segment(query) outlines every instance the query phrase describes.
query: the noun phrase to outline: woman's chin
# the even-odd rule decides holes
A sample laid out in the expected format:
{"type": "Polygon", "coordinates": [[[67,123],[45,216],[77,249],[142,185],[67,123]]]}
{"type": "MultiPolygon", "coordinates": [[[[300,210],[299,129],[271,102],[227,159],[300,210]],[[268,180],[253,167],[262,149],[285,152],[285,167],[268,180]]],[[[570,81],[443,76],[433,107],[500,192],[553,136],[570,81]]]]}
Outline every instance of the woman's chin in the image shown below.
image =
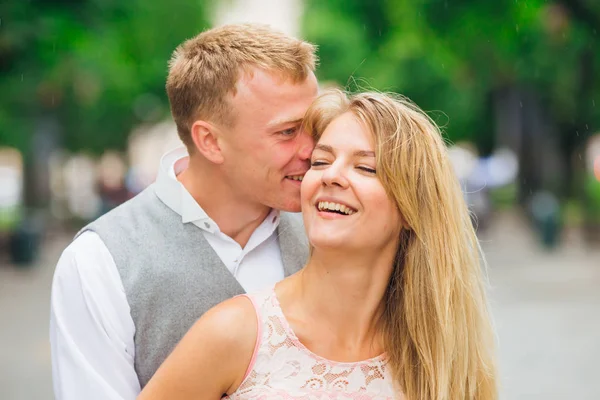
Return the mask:
{"type": "Polygon", "coordinates": [[[321,251],[332,251],[351,250],[352,245],[349,245],[348,241],[341,237],[337,238],[329,237],[309,237],[309,241],[314,250],[321,251]]]}

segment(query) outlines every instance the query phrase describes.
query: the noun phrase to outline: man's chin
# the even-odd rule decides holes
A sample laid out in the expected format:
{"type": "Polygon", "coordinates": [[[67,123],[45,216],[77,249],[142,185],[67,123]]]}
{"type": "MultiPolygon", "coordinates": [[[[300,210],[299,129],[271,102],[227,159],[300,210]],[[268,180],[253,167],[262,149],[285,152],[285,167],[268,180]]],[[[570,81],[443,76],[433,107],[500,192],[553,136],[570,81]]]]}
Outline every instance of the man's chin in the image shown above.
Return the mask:
{"type": "Polygon", "coordinates": [[[296,213],[302,212],[301,211],[301,204],[299,199],[296,201],[283,201],[278,204],[279,205],[271,208],[273,208],[283,212],[296,213]]]}

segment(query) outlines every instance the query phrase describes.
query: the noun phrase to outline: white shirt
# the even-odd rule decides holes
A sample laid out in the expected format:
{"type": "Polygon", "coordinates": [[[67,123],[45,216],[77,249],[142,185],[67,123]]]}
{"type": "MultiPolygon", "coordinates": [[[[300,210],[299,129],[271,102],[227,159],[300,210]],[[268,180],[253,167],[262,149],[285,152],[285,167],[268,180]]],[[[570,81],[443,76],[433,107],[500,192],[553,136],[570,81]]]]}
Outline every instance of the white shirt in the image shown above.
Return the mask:
{"type": "MultiPolygon", "coordinates": [[[[50,336],[54,392],[56,400],[133,400],[140,394],[140,386],[134,367],[135,346],[134,341],[135,328],[121,279],[113,258],[97,233],[87,231],[74,240],[63,252],[56,267],[52,286],[50,324],[50,336]]],[[[244,248],[228,236],[222,233],[217,225],[202,209],[180,182],[176,179],[176,175],[187,166],[187,152],[183,147],[167,153],[162,158],[155,186],[157,196],[169,207],[182,217],[182,223],[191,222],[200,228],[208,242],[226,266],[247,292],[256,291],[276,283],[285,276],[276,231],[279,222],[279,211],[273,210],[260,226],[255,230],[244,248]]]]}

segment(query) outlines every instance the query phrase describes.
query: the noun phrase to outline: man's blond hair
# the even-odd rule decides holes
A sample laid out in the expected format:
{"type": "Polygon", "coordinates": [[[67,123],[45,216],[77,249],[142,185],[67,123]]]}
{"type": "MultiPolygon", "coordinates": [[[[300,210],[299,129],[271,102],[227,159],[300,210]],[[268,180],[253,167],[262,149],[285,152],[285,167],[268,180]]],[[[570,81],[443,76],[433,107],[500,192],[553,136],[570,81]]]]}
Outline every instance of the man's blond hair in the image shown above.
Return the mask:
{"type": "Polygon", "coordinates": [[[243,73],[250,72],[252,68],[259,68],[279,75],[296,83],[304,81],[315,67],[317,61],[315,45],[286,35],[264,25],[250,24],[236,24],[210,29],[183,43],[175,50],[169,63],[169,71],[166,86],[172,113],[180,138],[189,149],[193,147],[190,130],[194,121],[200,119],[232,126],[235,118],[226,99],[228,93],[235,94],[235,86],[243,73]]]}

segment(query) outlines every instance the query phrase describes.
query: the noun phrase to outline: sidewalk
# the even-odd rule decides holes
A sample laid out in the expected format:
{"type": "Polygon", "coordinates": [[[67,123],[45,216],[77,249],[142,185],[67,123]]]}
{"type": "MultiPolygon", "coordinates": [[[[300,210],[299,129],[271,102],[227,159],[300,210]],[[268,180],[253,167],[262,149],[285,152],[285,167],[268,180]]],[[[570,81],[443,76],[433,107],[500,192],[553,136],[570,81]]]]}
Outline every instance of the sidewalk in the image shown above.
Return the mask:
{"type": "Polygon", "coordinates": [[[496,218],[489,232],[480,238],[489,264],[490,292],[493,312],[499,338],[499,358],[503,400],[600,399],[600,249],[593,250],[584,247],[581,240],[574,235],[566,235],[561,248],[551,252],[543,251],[520,220],[513,213],[496,218]]]}
{"type": "Polygon", "coordinates": [[[54,268],[61,251],[69,242],[72,236],[49,237],[36,265],[24,269],[19,269],[0,263],[0,321],[2,321],[0,332],[0,400],[44,400],[53,398],[52,393],[50,350],[48,336],[50,288],[54,268]]]}
{"type": "MultiPolygon", "coordinates": [[[[541,249],[522,222],[513,213],[496,217],[487,233],[481,239],[489,264],[490,296],[499,339],[499,358],[503,400],[556,400],[561,399],[600,400],[600,249],[593,252],[584,248],[576,238],[569,238],[566,245],[553,252],[547,252],[541,249]]],[[[0,263],[0,320],[4,322],[0,331],[0,400],[52,400],[51,371],[48,337],[48,320],[50,287],[54,267],[62,250],[70,240],[70,235],[49,238],[37,266],[27,270],[18,270],[0,263]]]]}

